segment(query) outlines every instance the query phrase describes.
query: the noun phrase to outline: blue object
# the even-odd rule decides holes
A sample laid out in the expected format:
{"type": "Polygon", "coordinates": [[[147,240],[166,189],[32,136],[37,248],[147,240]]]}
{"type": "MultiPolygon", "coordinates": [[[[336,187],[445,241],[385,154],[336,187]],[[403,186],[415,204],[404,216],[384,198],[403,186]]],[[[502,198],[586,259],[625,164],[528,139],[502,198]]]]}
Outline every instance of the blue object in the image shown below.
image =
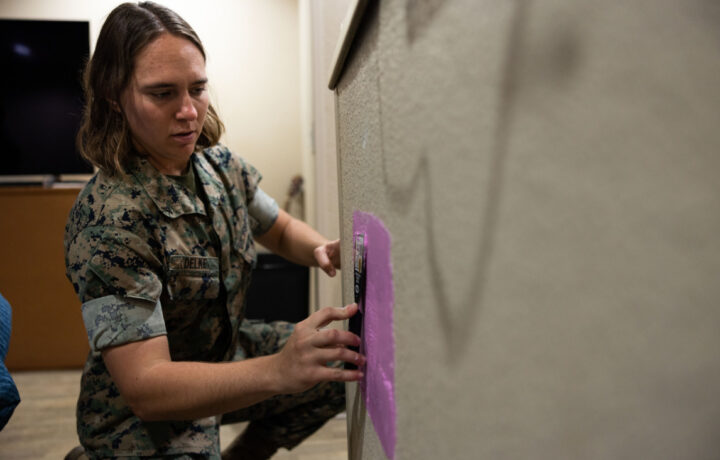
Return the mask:
{"type": "Polygon", "coordinates": [[[4,363],[8,351],[11,329],[11,307],[5,298],[0,293],[0,431],[4,428],[20,401],[19,394],[17,388],[4,363]]]}

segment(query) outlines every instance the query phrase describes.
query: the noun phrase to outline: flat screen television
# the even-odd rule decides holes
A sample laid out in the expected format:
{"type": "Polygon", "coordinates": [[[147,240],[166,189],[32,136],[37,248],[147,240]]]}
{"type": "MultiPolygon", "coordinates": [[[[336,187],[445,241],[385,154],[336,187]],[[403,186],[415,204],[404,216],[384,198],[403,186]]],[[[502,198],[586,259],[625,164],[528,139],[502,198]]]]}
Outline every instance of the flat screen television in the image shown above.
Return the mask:
{"type": "Polygon", "coordinates": [[[83,105],[82,82],[82,69],[89,55],[89,23],[85,21],[23,20],[0,19],[0,115],[0,183],[52,182],[64,178],[77,179],[92,173],[93,167],[81,158],[75,144],[75,138],[80,124],[83,105]]]}

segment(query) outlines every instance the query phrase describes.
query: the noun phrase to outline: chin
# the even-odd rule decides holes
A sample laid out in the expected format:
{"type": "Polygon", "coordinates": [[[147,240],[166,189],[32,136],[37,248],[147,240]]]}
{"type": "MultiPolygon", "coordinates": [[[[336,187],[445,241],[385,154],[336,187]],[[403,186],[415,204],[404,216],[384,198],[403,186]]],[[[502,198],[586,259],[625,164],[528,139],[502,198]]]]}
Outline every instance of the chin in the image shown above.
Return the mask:
{"type": "Polygon", "coordinates": [[[196,151],[196,146],[194,145],[188,145],[180,148],[178,154],[182,156],[186,157],[189,159],[192,154],[196,151]]]}

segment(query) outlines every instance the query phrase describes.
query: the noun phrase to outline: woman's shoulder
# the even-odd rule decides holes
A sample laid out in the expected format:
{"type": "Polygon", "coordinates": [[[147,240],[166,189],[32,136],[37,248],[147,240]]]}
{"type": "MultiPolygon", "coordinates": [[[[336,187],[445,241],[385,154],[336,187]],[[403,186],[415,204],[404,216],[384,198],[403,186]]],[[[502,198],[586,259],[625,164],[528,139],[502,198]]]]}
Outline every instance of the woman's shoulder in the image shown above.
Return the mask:
{"type": "Polygon", "coordinates": [[[131,176],[109,175],[101,171],[94,176],[80,192],[71,211],[68,222],[68,229],[75,227],[77,231],[89,226],[105,226],[122,225],[123,221],[137,220],[138,214],[145,214],[150,207],[149,199],[143,189],[131,176]]]}
{"type": "Polygon", "coordinates": [[[223,144],[219,143],[211,147],[204,149],[199,153],[203,156],[217,168],[225,170],[241,171],[250,170],[255,171],[255,169],[240,156],[223,144]]]}

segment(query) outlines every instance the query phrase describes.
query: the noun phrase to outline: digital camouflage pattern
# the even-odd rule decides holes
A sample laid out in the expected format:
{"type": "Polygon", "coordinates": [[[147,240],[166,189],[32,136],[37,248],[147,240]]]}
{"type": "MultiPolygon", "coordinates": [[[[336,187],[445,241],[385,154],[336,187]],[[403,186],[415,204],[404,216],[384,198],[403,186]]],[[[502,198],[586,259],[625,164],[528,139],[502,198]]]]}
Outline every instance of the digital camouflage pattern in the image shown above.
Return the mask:
{"type": "MultiPolygon", "coordinates": [[[[345,384],[341,382],[324,382],[301,394],[275,396],[260,403],[222,416],[221,424],[251,421],[253,433],[260,434],[263,439],[273,440],[276,446],[291,449],[313,433],[331,418],[346,409],[345,384]]],[[[233,360],[238,361],[248,358],[276,353],[284,346],[293,331],[294,324],[281,321],[266,323],[255,320],[244,320],[241,325],[239,337],[240,343],[233,360]]],[[[335,366],[343,366],[336,362],[335,366]]]]}
{"type": "MultiPolygon", "coordinates": [[[[78,294],[91,348],[84,370],[77,409],[79,437],[90,458],[135,457],[219,458],[218,417],[182,422],[142,422],[131,412],[110,377],[99,352],[105,348],[166,334],[172,359],[215,362],[234,359],[240,343],[248,345],[253,328],[262,326],[243,323],[244,299],[255,257],[252,233],[260,234],[269,228],[277,215],[277,204],[255,206],[251,216],[247,209],[258,191],[259,173],[221,145],[192,155],[191,165],[197,180],[197,195],[182,184],[160,173],[143,158],[136,156],[126,176],[109,176],[102,172],[95,175],[79,195],[69,217],[65,238],[67,275],[78,294]]],[[[278,343],[284,343],[292,326],[276,325],[280,330],[278,343]]],[[[255,353],[241,352],[247,358],[255,353]]],[[[318,388],[315,395],[327,390],[318,388]]]]}

